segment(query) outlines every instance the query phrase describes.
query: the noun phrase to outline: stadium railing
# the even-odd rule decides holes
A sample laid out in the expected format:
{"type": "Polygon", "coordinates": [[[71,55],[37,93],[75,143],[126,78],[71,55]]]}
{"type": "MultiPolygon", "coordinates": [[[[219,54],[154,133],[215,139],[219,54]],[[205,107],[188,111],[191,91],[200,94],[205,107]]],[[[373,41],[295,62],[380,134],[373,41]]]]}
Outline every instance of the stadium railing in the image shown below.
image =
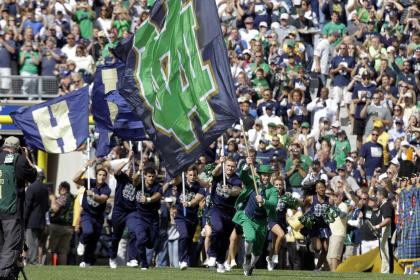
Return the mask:
{"type": "Polygon", "coordinates": [[[32,100],[47,99],[52,98],[57,96],[59,91],[58,81],[57,77],[53,76],[0,76],[0,99],[21,99],[32,100]]]}

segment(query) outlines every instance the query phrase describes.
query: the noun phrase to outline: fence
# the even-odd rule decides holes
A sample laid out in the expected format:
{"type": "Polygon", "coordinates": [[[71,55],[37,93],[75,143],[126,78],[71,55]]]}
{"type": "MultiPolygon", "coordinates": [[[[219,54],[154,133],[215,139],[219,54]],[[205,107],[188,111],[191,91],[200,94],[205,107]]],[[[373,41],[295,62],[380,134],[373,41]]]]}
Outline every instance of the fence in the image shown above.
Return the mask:
{"type": "Polygon", "coordinates": [[[59,90],[57,77],[53,76],[0,76],[0,99],[7,99],[34,100],[47,99],[55,97],[58,95],[58,90],[59,90]]]}

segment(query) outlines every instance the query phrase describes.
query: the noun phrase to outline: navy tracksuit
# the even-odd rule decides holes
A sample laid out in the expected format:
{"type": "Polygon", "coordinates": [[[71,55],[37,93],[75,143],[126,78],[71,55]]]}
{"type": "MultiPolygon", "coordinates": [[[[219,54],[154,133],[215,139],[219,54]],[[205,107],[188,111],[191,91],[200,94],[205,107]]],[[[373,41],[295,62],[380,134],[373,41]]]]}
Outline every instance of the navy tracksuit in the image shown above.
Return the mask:
{"type": "MultiPolygon", "coordinates": [[[[213,181],[211,194],[212,202],[212,207],[210,210],[210,223],[212,231],[210,245],[208,252],[209,257],[215,257],[218,263],[224,263],[226,257],[226,253],[229,246],[229,239],[234,227],[232,219],[235,213],[234,205],[237,197],[229,196],[222,192],[223,179],[221,175],[220,177],[215,177],[213,181]]],[[[236,174],[231,177],[226,179],[226,183],[229,188],[236,187],[241,187],[241,182],[239,177],[236,174]]]]}
{"type": "MultiPolygon", "coordinates": [[[[140,200],[141,193],[139,192],[136,199],[137,200],[134,224],[136,240],[136,247],[138,251],[142,268],[148,268],[148,264],[146,252],[146,248],[150,249],[153,248],[157,238],[159,234],[159,216],[158,211],[160,208],[160,201],[152,202],[140,203],[139,198],[140,200]]],[[[153,186],[144,188],[145,193],[144,194],[146,198],[151,197],[156,193],[162,194],[162,189],[160,183],[155,183],[153,186]]]]}
{"type": "Polygon", "coordinates": [[[133,237],[128,239],[128,259],[130,260],[137,259],[137,252],[134,231],[135,233],[136,195],[140,191],[133,186],[129,177],[125,173],[121,172],[115,175],[115,179],[117,180],[117,185],[115,191],[114,204],[111,221],[113,230],[112,235],[112,242],[110,252],[110,258],[113,259],[117,258],[118,246],[126,226],[128,229],[129,235],[133,237]]]}
{"type": "MultiPolygon", "coordinates": [[[[81,227],[82,231],[80,237],[80,242],[85,245],[85,252],[81,260],[89,264],[92,264],[94,260],[94,255],[96,248],[97,243],[101,234],[104,220],[104,214],[106,206],[106,203],[100,204],[96,202],[85,193],[82,200],[82,208],[83,210],[81,216],[81,227]]],[[[111,193],[111,189],[109,187],[106,183],[99,188],[96,187],[96,179],[91,179],[91,190],[97,195],[106,195],[109,197],[111,193]]],[[[84,185],[87,190],[87,181],[86,179],[84,185]]]]}
{"type": "Polygon", "coordinates": [[[187,183],[185,189],[185,194],[186,198],[184,200],[182,193],[182,186],[181,184],[177,186],[177,197],[176,202],[177,214],[175,220],[177,230],[180,235],[178,241],[178,254],[179,262],[185,262],[189,263],[189,253],[192,245],[193,239],[198,223],[198,212],[199,206],[197,205],[193,207],[186,207],[184,212],[184,208],[181,201],[191,201],[195,196],[198,193],[205,196],[205,191],[198,182],[194,182],[190,187],[187,183]]]}

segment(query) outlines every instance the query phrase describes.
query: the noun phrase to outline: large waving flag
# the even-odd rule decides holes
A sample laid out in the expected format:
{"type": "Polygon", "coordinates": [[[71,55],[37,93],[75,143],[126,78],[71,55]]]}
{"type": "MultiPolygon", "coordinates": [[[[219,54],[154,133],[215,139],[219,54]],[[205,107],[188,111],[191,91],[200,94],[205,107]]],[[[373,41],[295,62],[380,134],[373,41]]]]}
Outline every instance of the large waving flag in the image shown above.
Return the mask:
{"type": "Polygon", "coordinates": [[[88,136],[89,99],[88,86],[81,89],[65,95],[55,98],[43,103],[28,107],[22,107],[10,114],[16,126],[22,130],[27,145],[50,153],[64,153],[77,150],[85,141],[88,136]]]}
{"type": "Polygon", "coordinates": [[[132,38],[119,44],[113,53],[125,62],[126,66],[120,92],[134,108],[136,113],[143,121],[146,131],[160,153],[168,173],[172,176],[178,174],[198,158],[201,153],[241,116],[236,98],[225,45],[221,31],[215,1],[195,0],[158,0],[152,8],[150,18],[141,25],[132,38]]]}
{"type": "Polygon", "coordinates": [[[143,124],[137,115],[133,113],[133,107],[118,93],[118,83],[122,81],[122,77],[125,67],[124,63],[118,62],[117,63],[107,64],[99,66],[96,71],[92,91],[92,112],[96,127],[99,137],[96,150],[96,156],[100,157],[108,154],[110,148],[109,144],[112,133],[125,140],[129,140],[138,141],[147,139],[143,124]]]}

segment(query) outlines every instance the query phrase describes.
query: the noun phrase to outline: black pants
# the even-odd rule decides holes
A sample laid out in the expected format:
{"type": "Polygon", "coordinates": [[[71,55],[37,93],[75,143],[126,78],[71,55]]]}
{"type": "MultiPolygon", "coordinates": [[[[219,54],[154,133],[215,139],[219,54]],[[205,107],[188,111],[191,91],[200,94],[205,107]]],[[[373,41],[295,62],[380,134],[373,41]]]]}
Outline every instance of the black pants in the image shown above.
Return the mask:
{"type": "Polygon", "coordinates": [[[8,220],[0,220],[0,225],[0,277],[8,277],[22,252],[23,246],[24,235],[23,224],[21,220],[15,219],[10,219],[8,220]]]}

